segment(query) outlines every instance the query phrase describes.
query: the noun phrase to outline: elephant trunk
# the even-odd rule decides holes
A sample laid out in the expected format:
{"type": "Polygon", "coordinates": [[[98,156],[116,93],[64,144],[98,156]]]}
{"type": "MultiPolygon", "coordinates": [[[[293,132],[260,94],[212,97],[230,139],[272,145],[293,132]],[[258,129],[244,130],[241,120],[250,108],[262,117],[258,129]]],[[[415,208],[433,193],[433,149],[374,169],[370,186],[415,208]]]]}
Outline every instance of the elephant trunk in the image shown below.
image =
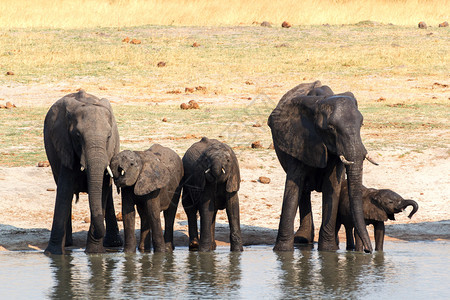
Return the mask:
{"type": "Polygon", "coordinates": [[[372,247],[369,236],[367,231],[363,212],[362,189],[362,160],[350,165],[346,165],[349,199],[352,216],[357,234],[359,235],[363,243],[365,252],[372,252],[372,247]]]}
{"type": "Polygon", "coordinates": [[[86,251],[89,252],[99,252],[95,250],[90,251],[90,249],[102,249],[103,237],[105,236],[104,215],[105,204],[103,200],[103,193],[104,177],[105,171],[108,165],[108,160],[104,149],[98,148],[92,148],[87,153],[87,172],[88,190],[89,202],[91,217],[91,225],[88,236],[88,241],[86,251]],[[94,246],[92,248],[88,246],[90,245],[94,246]]]}
{"type": "Polygon", "coordinates": [[[405,204],[404,208],[405,208],[410,205],[414,208],[413,209],[408,216],[408,218],[412,218],[412,216],[416,213],[418,209],[418,205],[416,201],[412,200],[405,200],[405,204]]]}

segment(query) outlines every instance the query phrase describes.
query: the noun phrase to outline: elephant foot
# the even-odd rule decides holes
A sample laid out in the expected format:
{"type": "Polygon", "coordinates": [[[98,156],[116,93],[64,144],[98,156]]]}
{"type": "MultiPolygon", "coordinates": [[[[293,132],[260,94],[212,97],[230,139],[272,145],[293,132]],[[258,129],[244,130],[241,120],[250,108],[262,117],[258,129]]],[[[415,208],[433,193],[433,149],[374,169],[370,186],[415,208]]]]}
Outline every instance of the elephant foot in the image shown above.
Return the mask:
{"type": "Polygon", "coordinates": [[[171,243],[167,243],[165,244],[166,252],[172,252],[175,248],[173,244],[174,243],[169,242],[171,243]]]}
{"type": "MultiPolygon", "coordinates": [[[[136,247],[134,246],[129,246],[125,245],[123,251],[123,252],[128,253],[136,253],[136,247]]],[[[142,251],[140,248],[139,251],[143,252],[143,248],[142,251]]]]}
{"type": "Polygon", "coordinates": [[[45,248],[44,254],[48,256],[51,255],[61,255],[65,254],[64,248],[60,246],[54,245],[49,244],[46,249],[45,248]]]}
{"type": "Polygon", "coordinates": [[[96,243],[88,242],[86,246],[85,253],[89,253],[87,254],[94,253],[104,253],[106,252],[102,242],[96,243]]]}
{"type": "Polygon", "coordinates": [[[236,244],[238,245],[232,244],[231,243],[230,251],[235,252],[242,252],[243,250],[243,248],[242,244],[236,244]]]}
{"type": "Polygon", "coordinates": [[[309,239],[303,236],[294,236],[294,244],[313,244],[313,240],[311,239],[309,239]]]}
{"type": "Polygon", "coordinates": [[[106,247],[119,247],[123,246],[123,241],[119,233],[116,234],[106,234],[105,238],[104,236],[103,246],[106,247]]]}
{"type": "Polygon", "coordinates": [[[331,242],[333,243],[319,243],[318,248],[319,251],[334,251],[339,250],[339,246],[335,244],[337,243],[331,242]]]}
{"type": "Polygon", "coordinates": [[[189,250],[192,251],[198,251],[199,249],[199,243],[197,239],[195,239],[191,241],[189,245],[189,250]]]}
{"type": "Polygon", "coordinates": [[[295,234],[294,237],[294,244],[312,244],[314,241],[314,233],[309,233],[301,230],[301,228],[299,228],[295,234]]]}
{"type": "Polygon", "coordinates": [[[292,251],[294,250],[293,239],[292,241],[286,242],[281,241],[277,241],[273,249],[273,251],[292,251]]]}

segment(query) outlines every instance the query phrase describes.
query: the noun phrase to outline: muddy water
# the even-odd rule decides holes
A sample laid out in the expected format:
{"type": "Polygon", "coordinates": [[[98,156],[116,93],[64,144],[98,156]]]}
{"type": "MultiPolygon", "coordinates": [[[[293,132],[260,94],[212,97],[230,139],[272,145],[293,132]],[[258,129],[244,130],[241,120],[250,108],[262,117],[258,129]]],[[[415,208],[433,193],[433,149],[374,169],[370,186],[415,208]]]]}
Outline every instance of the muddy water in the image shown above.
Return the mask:
{"type": "Polygon", "coordinates": [[[352,299],[385,299],[393,297],[397,299],[450,299],[450,241],[434,242],[386,242],[384,253],[365,254],[344,251],[324,252],[303,248],[287,253],[274,253],[270,246],[246,247],[244,253],[230,253],[226,247],[221,247],[213,253],[193,253],[184,248],[177,248],[173,254],[135,254],[111,253],[99,255],[87,255],[79,250],[64,256],[47,257],[41,252],[0,252],[0,298],[7,299],[53,298],[58,299],[78,298],[82,299],[156,298],[196,299],[200,298],[267,299],[329,298],[352,299]]]}

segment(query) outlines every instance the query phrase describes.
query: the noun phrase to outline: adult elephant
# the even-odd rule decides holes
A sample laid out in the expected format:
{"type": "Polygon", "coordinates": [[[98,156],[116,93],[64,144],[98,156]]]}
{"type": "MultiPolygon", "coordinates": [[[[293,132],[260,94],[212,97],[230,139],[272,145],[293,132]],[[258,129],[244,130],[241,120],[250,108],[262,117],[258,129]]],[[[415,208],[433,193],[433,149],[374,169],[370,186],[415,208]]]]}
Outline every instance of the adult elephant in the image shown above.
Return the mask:
{"type": "Polygon", "coordinates": [[[358,109],[356,100],[353,94],[349,92],[335,95],[329,87],[321,85],[320,81],[300,84],[289,91],[283,96],[269,117],[268,124],[271,128],[274,146],[280,163],[287,174],[281,215],[276,243],[274,251],[292,251],[294,243],[294,223],[297,207],[300,207],[300,227],[295,235],[297,239],[307,242],[312,243],[314,238],[314,227],[311,209],[311,190],[322,192],[322,223],[319,234],[319,250],[338,250],[335,235],[336,220],[341,183],[347,172],[350,204],[356,230],[361,237],[366,251],[371,252],[372,248],[365,225],[362,207],[362,186],[363,160],[369,156],[361,140],[360,133],[363,117],[358,109]]]}
{"type": "Polygon", "coordinates": [[[67,95],[54,103],[47,113],[44,124],[44,141],[47,156],[51,166],[57,189],[53,221],[50,240],[45,252],[47,254],[63,254],[65,246],[71,245],[72,241],[71,213],[73,194],[78,199],[80,192],[88,192],[91,217],[91,221],[87,239],[86,253],[98,253],[105,252],[104,246],[120,246],[122,242],[119,233],[113,205],[111,175],[106,171],[113,156],[119,152],[119,134],[111,106],[107,99],[100,99],[81,90],[79,92],[67,95]],[[105,231],[104,219],[106,219],[106,229],[105,231]]]}

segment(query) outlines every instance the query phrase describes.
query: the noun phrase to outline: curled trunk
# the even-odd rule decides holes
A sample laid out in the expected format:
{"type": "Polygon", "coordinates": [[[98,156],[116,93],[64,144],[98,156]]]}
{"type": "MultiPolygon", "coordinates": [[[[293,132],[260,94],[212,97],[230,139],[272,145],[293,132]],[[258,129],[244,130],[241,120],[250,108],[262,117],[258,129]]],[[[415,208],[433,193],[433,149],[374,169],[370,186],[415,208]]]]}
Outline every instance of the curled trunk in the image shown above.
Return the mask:
{"type": "Polygon", "coordinates": [[[409,215],[408,214],[408,218],[412,218],[412,216],[416,213],[418,209],[418,205],[416,201],[412,200],[405,200],[405,208],[410,205],[414,208],[413,209],[409,215]]]}

